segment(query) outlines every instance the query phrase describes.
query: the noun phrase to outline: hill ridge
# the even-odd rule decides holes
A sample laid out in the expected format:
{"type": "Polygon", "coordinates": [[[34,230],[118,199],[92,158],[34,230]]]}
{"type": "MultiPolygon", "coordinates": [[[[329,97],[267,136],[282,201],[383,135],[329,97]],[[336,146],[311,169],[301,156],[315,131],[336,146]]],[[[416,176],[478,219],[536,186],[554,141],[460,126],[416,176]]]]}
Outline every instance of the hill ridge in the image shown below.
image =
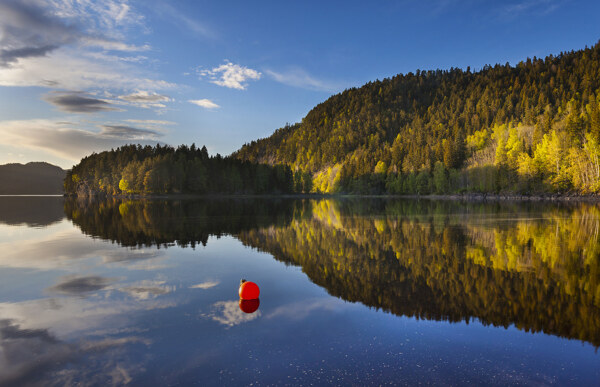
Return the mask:
{"type": "Polygon", "coordinates": [[[3,195],[17,195],[34,194],[38,195],[63,194],[63,181],[67,171],[55,165],[42,161],[23,163],[11,163],[0,165],[0,194],[3,195]]]}

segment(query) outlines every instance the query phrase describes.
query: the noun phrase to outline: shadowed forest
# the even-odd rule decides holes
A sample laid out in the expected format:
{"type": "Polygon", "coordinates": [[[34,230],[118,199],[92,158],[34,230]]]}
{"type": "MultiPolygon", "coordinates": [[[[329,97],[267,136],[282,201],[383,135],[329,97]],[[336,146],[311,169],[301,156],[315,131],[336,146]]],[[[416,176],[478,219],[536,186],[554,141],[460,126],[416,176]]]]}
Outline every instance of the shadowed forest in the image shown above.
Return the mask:
{"type": "Polygon", "coordinates": [[[67,173],[64,184],[66,194],[75,194],[79,196],[137,194],[162,194],[177,193],[210,194],[220,193],[233,194],[278,194],[296,192],[309,192],[311,188],[310,175],[297,172],[293,174],[289,166],[258,164],[231,158],[224,158],[217,154],[213,157],[209,156],[206,147],[197,148],[194,144],[190,147],[183,145],[176,149],[169,146],[152,146],[129,145],[85,157],[67,173]]]}

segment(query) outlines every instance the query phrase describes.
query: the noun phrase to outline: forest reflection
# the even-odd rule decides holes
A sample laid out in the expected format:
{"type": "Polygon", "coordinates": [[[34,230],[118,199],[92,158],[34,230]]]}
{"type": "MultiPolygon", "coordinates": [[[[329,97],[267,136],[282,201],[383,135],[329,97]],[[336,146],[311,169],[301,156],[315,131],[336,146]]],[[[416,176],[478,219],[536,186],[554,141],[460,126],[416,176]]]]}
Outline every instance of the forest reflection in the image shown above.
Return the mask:
{"type": "Polygon", "coordinates": [[[362,199],[358,200],[224,199],[220,200],[153,200],[65,201],[65,213],[85,234],[114,241],[124,246],[171,245],[193,246],[206,243],[210,235],[232,234],[247,246],[271,253],[278,261],[300,266],[310,279],[336,297],[387,311],[397,315],[455,322],[476,319],[485,324],[507,327],[511,325],[526,331],[541,332],[600,345],[600,210],[598,206],[581,203],[572,205],[497,203],[467,203],[432,201],[362,199]]]}

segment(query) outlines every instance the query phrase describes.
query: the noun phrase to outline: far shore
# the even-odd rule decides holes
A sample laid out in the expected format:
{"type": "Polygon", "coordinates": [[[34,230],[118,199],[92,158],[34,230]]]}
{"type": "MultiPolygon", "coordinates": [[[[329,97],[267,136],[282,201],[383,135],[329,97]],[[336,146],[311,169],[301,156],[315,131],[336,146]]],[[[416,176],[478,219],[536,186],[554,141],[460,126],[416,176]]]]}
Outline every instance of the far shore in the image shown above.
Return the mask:
{"type": "Polygon", "coordinates": [[[80,196],[72,194],[64,194],[65,197],[82,198],[104,198],[127,199],[219,199],[225,198],[230,199],[343,199],[368,198],[395,199],[430,200],[446,200],[476,202],[484,202],[488,201],[493,202],[516,201],[543,202],[600,202],[600,195],[556,194],[544,194],[524,195],[511,193],[501,194],[470,193],[458,194],[399,195],[387,194],[346,194],[342,193],[328,194],[313,193],[307,194],[204,194],[175,193],[171,194],[162,194],[142,195],[138,194],[120,195],[102,195],[80,196]]]}

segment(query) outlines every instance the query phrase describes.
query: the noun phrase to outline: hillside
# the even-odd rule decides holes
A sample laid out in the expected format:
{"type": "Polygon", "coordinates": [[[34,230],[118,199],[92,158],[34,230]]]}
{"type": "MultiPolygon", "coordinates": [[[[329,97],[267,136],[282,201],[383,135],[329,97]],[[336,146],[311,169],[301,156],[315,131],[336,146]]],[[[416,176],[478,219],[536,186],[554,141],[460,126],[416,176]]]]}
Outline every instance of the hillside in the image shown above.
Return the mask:
{"type": "Polygon", "coordinates": [[[246,144],[231,156],[239,159],[271,164],[285,163],[295,171],[311,172],[313,179],[313,191],[322,192],[393,193],[418,193],[470,191],[497,192],[563,192],[596,193],[600,188],[600,42],[591,48],[525,60],[515,66],[505,65],[486,66],[478,71],[456,69],[412,72],[369,83],[359,88],[353,88],[331,97],[311,110],[301,122],[277,130],[269,137],[246,144]]]}
{"type": "Polygon", "coordinates": [[[43,162],[31,162],[26,164],[11,163],[11,164],[0,165],[0,195],[8,195],[31,194],[37,195],[54,194],[63,194],[63,181],[66,175],[66,171],[56,166],[43,162]]]}

